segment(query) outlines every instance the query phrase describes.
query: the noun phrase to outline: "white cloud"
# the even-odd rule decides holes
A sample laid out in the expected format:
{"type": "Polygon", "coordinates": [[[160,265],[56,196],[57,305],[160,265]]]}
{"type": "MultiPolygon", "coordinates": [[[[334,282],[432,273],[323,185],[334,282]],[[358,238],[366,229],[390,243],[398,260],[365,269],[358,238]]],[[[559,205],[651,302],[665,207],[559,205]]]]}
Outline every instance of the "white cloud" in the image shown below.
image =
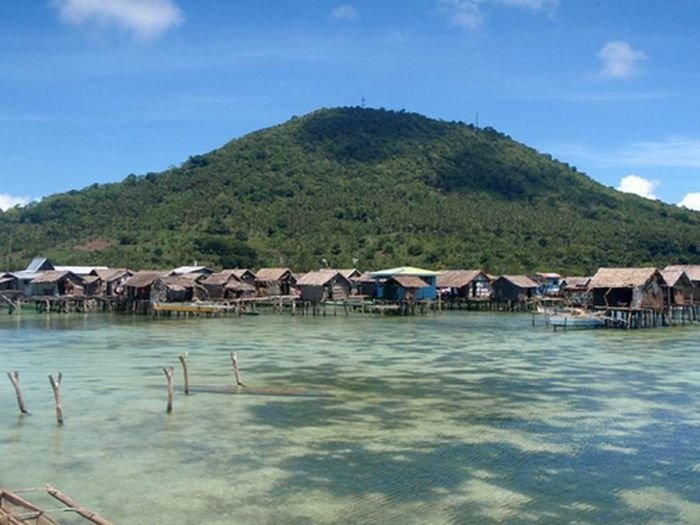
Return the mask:
{"type": "Polygon", "coordinates": [[[700,193],[687,193],[678,205],[679,206],[684,207],[693,210],[700,211],[700,193]]]}
{"type": "Polygon", "coordinates": [[[462,28],[472,30],[478,29],[485,20],[484,8],[490,6],[498,6],[510,8],[517,8],[526,9],[533,12],[537,12],[546,11],[553,12],[558,5],[559,0],[437,0],[441,10],[449,20],[451,25],[462,28]]]}
{"type": "Polygon", "coordinates": [[[559,0],[498,0],[498,2],[506,6],[524,8],[534,11],[554,10],[558,6],[559,0]]]}
{"type": "Polygon", "coordinates": [[[353,21],[358,18],[358,14],[356,10],[353,6],[348,4],[344,4],[335,8],[331,13],[331,18],[338,20],[344,20],[353,21]]]}
{"type": "Polygon", "coordinates": [[[617,189],[622,192],[635,194],[648,199],[656,199],[654,192],[654,190],[658,184],[654,181],[649,180],[639,176],[631,174],[622,178],[617,189]]]}
{"type": "Polygon", "coordinates": [[[116,25],[131,32],[138,38],[149,39],[157,37],[169,29],[182,23],[184,19],[181,9],[171,0],[52,0],[53,5],[58,9],[61,19],[67,23],[77,25],[87,25],[96,24],[102,26],[116,25]]]}
{"type": "Polygon", "coordinates": [[[0,210],[4,211],[8,209],[18,205],[23,206],[29,203],[32,200],[28,197],[23,197],[13,196],[6,194],[0,193],[0,210]]]}
{"type": "Polygon", "coordinates": [[[598,52],[598,56],[601,61],[601,74],[604,76],[617,79],[623,79],[634,75],[637,71],[640,63],[648,58],[644,52],[633,49],[631,45],[625,41],[610,41],[605,44],[602,49],[598,52]]]}
{"type": "Polygon", "coordinates": [[[477,0],[440,0],[440,4],[444,7],[442,10],[446,13],[451,25],[462,28],[474,30],[478,28],[483,22],[484,16],[480,8],[481,1],[477,0]]]}

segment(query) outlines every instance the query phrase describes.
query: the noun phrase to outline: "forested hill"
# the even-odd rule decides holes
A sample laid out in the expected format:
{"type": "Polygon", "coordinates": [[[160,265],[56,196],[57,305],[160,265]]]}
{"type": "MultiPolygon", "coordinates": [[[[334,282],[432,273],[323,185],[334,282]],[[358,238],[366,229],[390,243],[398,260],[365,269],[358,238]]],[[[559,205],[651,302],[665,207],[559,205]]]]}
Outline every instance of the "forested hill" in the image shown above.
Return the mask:
{"type": "Polygon", "coordinates": [[[605,188],[573,168],[525,146],[492,129],[434,120],[416,114],[361,108],[323,109],[248,135],[207,154],[192,156],[178,168],[142,176],[130,175],[120,183],[98,185],[45,198],[41,202],[0,214],[0,233],[4,241],[3,266],[22,268],[33,255],[42,254],[61,264],[105,264],[116,266],[165,268],[194,262],[224,267],[282,265],[304,270],[317,267],[324,257],[333,267],[379,268],[407,264],[437,268],[484,268],[493,273],[556,269],[570,274],[590,273],[599,266],[683,263],[700,263],[700,214],[605,188]]]}

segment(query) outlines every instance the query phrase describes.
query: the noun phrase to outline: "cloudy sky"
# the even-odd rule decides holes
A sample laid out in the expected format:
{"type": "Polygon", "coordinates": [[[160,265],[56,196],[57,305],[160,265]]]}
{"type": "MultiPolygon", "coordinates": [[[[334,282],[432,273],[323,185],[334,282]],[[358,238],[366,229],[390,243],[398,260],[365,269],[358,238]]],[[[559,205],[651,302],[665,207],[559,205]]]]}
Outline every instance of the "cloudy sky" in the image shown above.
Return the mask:
{"type": "Polygon", "coordinates": [[[587,0],[457,0],[267,1],[229,0],[5,0],[0,5],[0,209],[47,195],[179,165],[190,155],[204,153],[249,132],[322,107],[357,105],[412,111],[440,119],[473,122],[492,127],[574,166],[604,184],[671,203],[700,209],[700,39],[696,37],[700,21],[700,0],[616,0],[610,3],[587,0]]]}

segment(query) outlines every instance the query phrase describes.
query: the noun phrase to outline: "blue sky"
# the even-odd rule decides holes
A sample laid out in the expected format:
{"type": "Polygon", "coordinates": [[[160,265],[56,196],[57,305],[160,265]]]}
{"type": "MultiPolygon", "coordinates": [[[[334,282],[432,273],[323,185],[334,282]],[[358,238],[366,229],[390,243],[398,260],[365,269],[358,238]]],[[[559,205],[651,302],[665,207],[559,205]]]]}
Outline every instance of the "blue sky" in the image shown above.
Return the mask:
{"type": "Polygon", "coordinates": [[[617,0],[608,3],[585,0],[361,0],[354,1],[72,0],[3,0],[0,9],[0,207],[98,183],[119,181],[131,173],[141,174],[181,164],[189,155],[204,153],[245,134],[321,107],[360,105],[410,111],[445,120],[478,121],[572,165],[603,184],[700,210],[700,38],[700,0],[617,0]]]}

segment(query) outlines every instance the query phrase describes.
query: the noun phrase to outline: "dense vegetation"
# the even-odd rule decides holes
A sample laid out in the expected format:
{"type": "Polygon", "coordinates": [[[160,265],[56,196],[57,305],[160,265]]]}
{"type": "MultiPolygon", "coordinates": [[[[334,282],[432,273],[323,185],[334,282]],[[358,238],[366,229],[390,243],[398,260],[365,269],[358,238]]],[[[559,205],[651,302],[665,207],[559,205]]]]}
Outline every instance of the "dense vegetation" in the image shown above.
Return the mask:
{"type": "Polygon", "coordinates": [[[45,198],[41,202],[0,214],[0,233],[8,244],[2,267],[21,268],[37,253],[63,264],[105,264],[135,268],[164,267],[197,262],[218,267],[288,265],[300,270],[315,268],[324,257],[334,267],[376,268],[407,264],[440,267],[484,268],[492,273],[549,270],[587,274],[604,265],[665,265],[669,263],[700,263],[700,214],[616,191],[598,184],[569,166],[525,146],[492,129],[433,120],[415,114],[358,108],[342,108],[318,111],[248,135],[207,154],[193,156],[177,168],[158,174],[130,175],[119,184],[98,185],[45,198]]]}

